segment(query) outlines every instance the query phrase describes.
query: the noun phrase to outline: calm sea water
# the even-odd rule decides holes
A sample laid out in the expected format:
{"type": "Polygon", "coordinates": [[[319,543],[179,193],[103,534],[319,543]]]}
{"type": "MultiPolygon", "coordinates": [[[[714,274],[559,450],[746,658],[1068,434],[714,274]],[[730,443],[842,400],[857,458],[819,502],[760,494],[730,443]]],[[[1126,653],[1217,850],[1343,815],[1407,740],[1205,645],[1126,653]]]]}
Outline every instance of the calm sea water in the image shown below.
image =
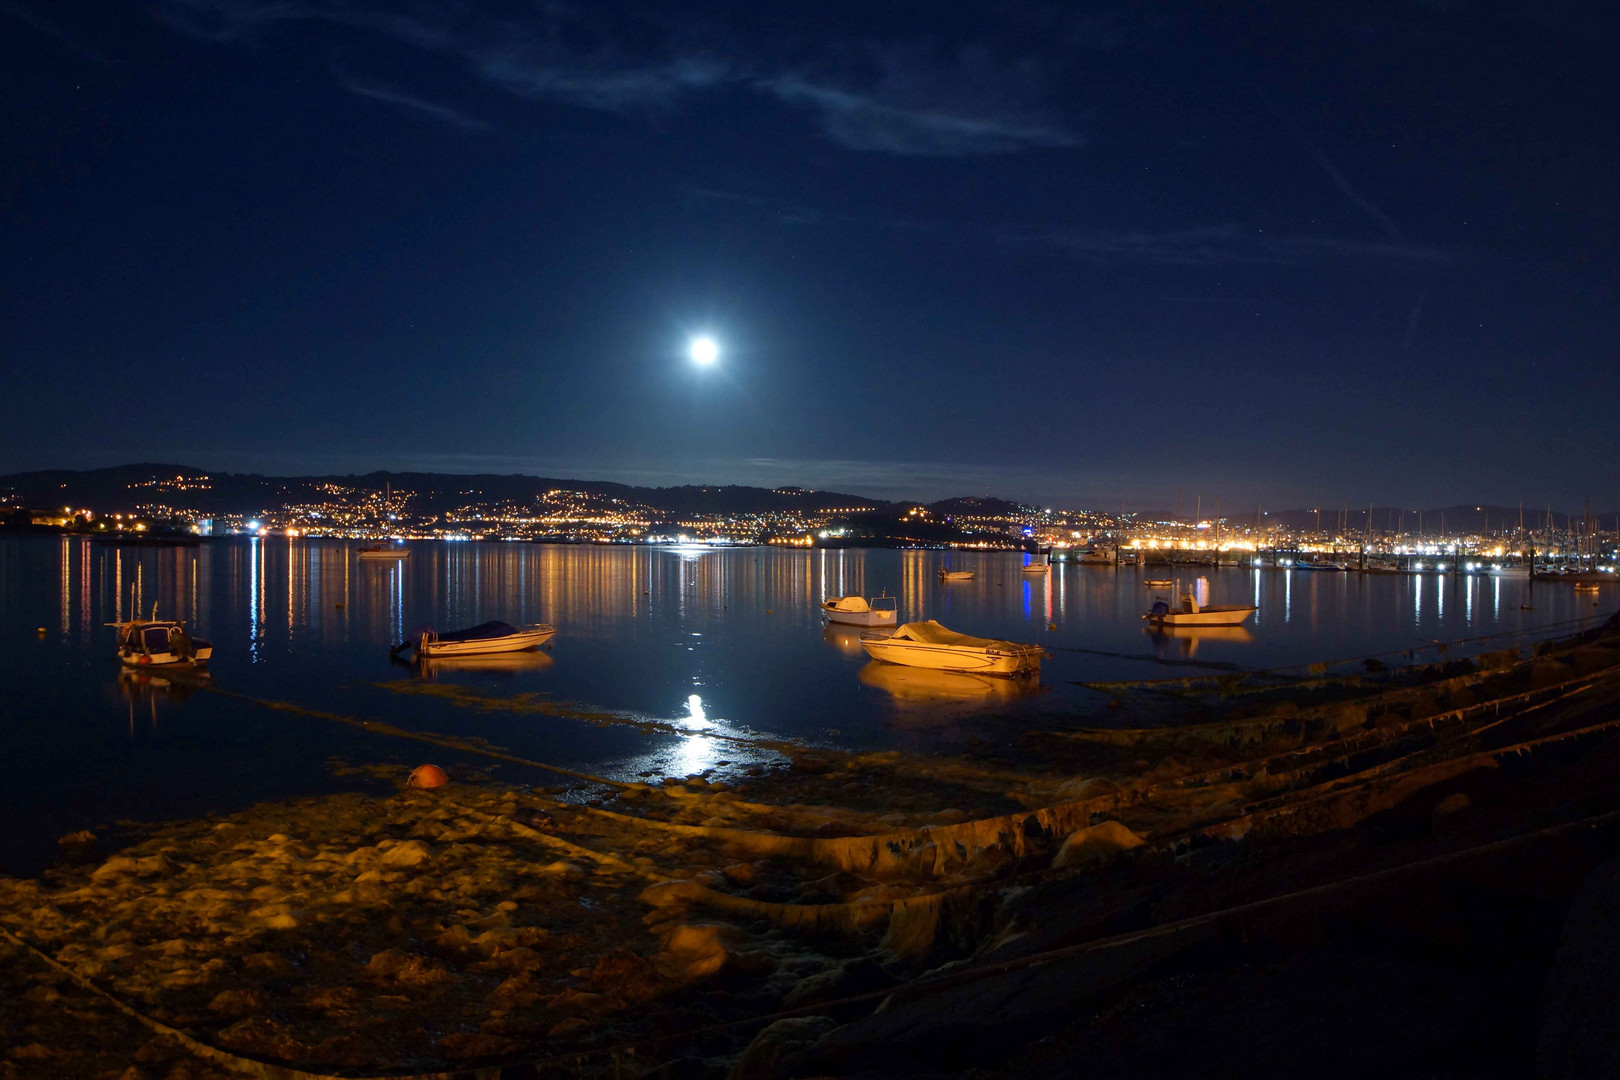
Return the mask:
{"type": "MultiPolygon", "coordinates": [[[[1023,575],[1020,554],[867,550],[694,549],[456,543],[417,543],[405,564],[359,562],[354,545],[316,540],[246,539],[170,549],[116,549],[75,538],[0,539],[0,742],[8,765],[0,813],[0,871],[33,871],[50,858],[61,834],[127,819],[174,818],[237,808],[255,801],[384,783],[333,771],[333,758],[352,763],[441,761],[454,770],[488,763],[177,683],[121,676],[108,623],[152,604],[214,642],[210,684],[243,695],[433,732],[482,737],[521,756],[610,777],[679,775],[761,759],[761,751],[719,736],[775,736],[848,747],[934,748],[972,731],[974,716],[1097,717],[1103,697],[1079,682],[1174,677],[1231,667],[1266,668],[1403,650],[1430,642],[1525,630],[1608,613],[1568,587],[1521,578],[1408,576],[1223,569],[1181,572],[1206,602],[1258,604],[1249,628],[1169,636],[1147,632],[1140,616],[1153,597],[1137,570],[1055,565],[1050,575],[1023,575]],[[1038,688],[870,663],[852,630],[825,628],[817,606],[826,595],[896,595],[903,621],[932,617],[961,632],[1044,644],[1050,651],[1038,688]],[[448,630],[490,620],[554,623],[559,632],[546,652],[418,670],[391,662],[387,648],[424,624],[448,630]],[[502,699],[525,695],[674,724],[684,735],[542,713],[472,708],[440,695],[398,692],[425,683],[457,685],[502,699]],[[940,584],[934,574],[942,566],[976,571],[973,582],[940,584]]],[[[500,775],[524,782],[557,783],[536,771],[504,766],[500,775]]]]}

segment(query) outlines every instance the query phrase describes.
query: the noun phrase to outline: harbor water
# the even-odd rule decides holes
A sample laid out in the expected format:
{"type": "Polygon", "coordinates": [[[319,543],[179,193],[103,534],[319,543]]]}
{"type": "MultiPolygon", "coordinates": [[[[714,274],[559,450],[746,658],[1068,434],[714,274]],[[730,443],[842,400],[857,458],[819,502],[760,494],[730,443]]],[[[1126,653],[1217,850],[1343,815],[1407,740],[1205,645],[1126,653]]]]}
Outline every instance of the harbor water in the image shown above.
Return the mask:
{"type": "Polygon", "coordinates": [[[1397,664],[1457,657],[1570,632],[1610,614],[1612,598],[1522,576],[1370,574],[1247,568],[1120,568],[1054,563],[1049,574],[1023,573],[1026,554],[997,552],[418,543],[406,561],[360,561],[354,543],[259,537],[166,548],[105,547],[85,538],[0,538],[0,742],[10,766],[0,809],[0,872],[33,872],[53,858],[60,835],[161,818],[185,817],[348,787],[384,791],[398,780],[367,767],[435,760],[457,770],[558,787],[562,776],[402,740],[356,725],[376,720],[410,731],[484,740],[515,756],[613,779],[679,776],[775,761],[774,740],[857,749],[984,751],[1021,726],[1133,722],[1098,681],[1169,679],[1372,657],[1397,664]],[[917,671],[868,660],[855,628],[827,627],[818,606],[829,595],[896,596],[901,622],[932,618],[962,633],[1042,644],[1049,653],[1037,683],[917,671]],[[153,608],[215,643],[206,680],[120,670],[108,624],[153,608]],[[491,620],[553,623],[559,632],[545,651],[415,666],[390,659],[390,648],[426,626],[449,630],[491,620]],[[1157,595],[1142,577],[1173,577],[1205,603],[1256,605],[1246,627],[1155,633],[1140,618],[1157,595]],[[940,583],[940,568],[974,571],[972,581],[940,583]]]}

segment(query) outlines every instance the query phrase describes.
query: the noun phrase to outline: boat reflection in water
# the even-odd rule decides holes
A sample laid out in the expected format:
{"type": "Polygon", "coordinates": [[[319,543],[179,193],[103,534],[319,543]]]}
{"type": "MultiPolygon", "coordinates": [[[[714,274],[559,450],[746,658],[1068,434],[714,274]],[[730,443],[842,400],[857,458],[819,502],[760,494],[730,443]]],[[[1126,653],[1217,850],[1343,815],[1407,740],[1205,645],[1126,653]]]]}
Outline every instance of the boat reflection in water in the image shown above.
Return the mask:
{"type": "Polygon", "coordinates": [[[118,694],[128,703],[128,715],[131,734],[133,734],[137,707],[148,713],[153,727],[158,724],[158,702],[180,704],[211,681],[206,670],[166,671],[162,674],[155,674],[149,669],[126,669],[119,670],[117,681],[118,694]]]}
{"type": "Polygon", "coordinates": [[[549,653],[539,650],[532,651],[440,657],[424,657],[416,661],[423,679],[430,682],[436,681],[439,676],[464,673],[489,673],[511,677],[519,674],[539,672],[553,667],[556,661],[549,653]]]}
{"type": "Polygon", "coordinates": [[[904,666],[872,660],[859,670],[858,677],[861,683],[887,692],[898,706],[908,709],[937,709],[955,706],[973,708],[1003,705],[1032,694],[1040,688],[1038,676],[1026,675],[1012,677],[983,675],[904,666]]]}
{"type": "Polygon", "coordinates": [[[860,639],[863,627],[828,623],[823,629],[821,636],[824,641],[842,651],[858,654],[863,652],[860,639]]]}
{"type": "Polygon", "coordinates": [[[1191,658],[1196,657],[1200,643],[1249,643],[1255,640],[1253,633],[1244,626],[1195,626],[1187,627],[1154,625],[1144,628],[1154,642],[1161,647],[1161,652],[1171,648],[1173,642],[1182,657],[1191,658]]]}

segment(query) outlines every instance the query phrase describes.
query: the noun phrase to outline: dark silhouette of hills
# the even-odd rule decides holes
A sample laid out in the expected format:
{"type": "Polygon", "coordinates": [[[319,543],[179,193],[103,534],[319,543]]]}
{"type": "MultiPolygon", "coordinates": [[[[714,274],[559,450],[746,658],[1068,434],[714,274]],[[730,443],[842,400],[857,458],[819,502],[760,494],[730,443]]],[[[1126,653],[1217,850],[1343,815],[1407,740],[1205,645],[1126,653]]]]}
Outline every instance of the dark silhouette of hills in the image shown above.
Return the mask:
{"type": "Polygon", "coordinates": [[[288,503],[313,502],[330,497],[328,486],[381,494],[387,488],[402,498],[409,492],[415,512],[438,512],[472,502],[532,504],[549,491],[564,490],[646,506],[676,516],[691,514],[744,514],[791,510],[873,512],[892,505],[852,494],[789,488],[772,489],[726,485],[644,488],[611,482],[518,475],[375,472],[362,475],[274,476],[246,473],[210,473],[187,465],[141,463],[94,470],[53,470],[0,476],[0,495],[10,494],[23,506],[44,508],[66,506],[90,508],[103,513],[132,512],[138,504],[163,503],[221,514],[253,515],[288,503]],[[208,490],[177,490],[142,485],[179,479],[195,482],[207,477],[208,490]]]}

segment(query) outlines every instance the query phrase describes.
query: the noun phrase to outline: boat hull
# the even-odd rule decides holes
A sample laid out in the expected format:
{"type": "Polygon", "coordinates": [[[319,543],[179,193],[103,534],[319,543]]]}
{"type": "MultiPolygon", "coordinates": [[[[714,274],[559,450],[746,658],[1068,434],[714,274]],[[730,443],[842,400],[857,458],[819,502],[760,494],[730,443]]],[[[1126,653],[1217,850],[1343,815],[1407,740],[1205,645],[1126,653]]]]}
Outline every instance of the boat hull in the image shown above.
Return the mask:
{"type": "Polygon", "coordinates": [[[1002,676],[1009,676],[1027,672],[1038,672],[1044,651],[1035,646],[1015,652],[1003,652],[905,640],[882,639],[864,640],[860,643],[868,654],[875,659],[898,665],[936,670],[1002,676]]]}
{"type": "Polygon", "coordinates": [[[400,549],[396,551],[362,551],[358,553],[358,559],[366,561],[399,561],[407,559],[409,555],[409,549],[400,549]]]}
{"type": "Polygon", "coordinates": [[[418,656],[425,658],[463,657],[517,652],[537,648],[551,639],[557,633],[552,626],[541,626],[503,637],[468,641],[426,641],[418,645],[418,656]]]}
{"type": "Polygon", "coordinates": [[[974,576],[974,572],[968,571],[959,571],[955,572],[943,571],[938,574],[940,581],[963,581],[972,580],[974,576]]]}
{"type": "Polygon", "coordinates": [[[119,653],[118,658],[123,665],[132,668],[171,667],[192,667],[206,664],[211,657],[212,651],[211,645],[201,645],[188,657],[166,652],[119,653]]]}
{"type": "Polygon", "coordinates": [[[897,611],[893,609],[870,609],[864,612],[842,611],[825,605],[822,610],[830,622],[863,627],[897,626],[897,611]]]}

